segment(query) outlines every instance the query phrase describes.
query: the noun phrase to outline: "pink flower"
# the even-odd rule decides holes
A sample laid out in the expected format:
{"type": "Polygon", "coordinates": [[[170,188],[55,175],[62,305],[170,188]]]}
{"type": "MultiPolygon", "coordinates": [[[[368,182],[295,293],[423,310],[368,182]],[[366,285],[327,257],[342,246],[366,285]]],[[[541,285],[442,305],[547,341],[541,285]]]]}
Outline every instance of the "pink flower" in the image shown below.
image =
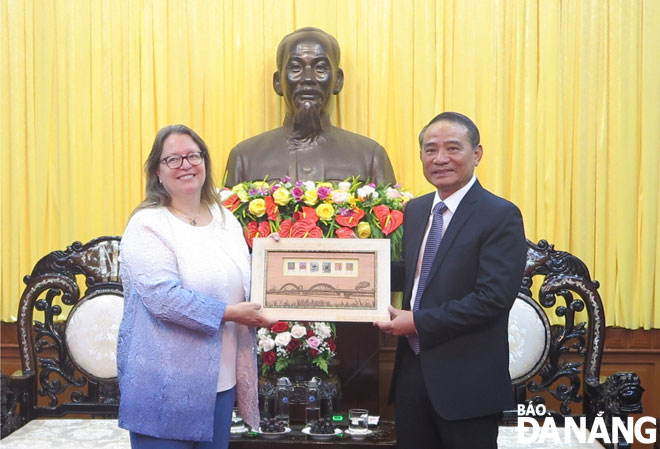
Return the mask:
{"type": "Polygon", "coordinates": [[[302,198],[304,194],[304,192],[300,187],[296,186],[291,191],[292,196],[293,196],[296,201],[300,201],[302,198]]]}
{"type": "Polygon", "coordinates": [[[315,349],[319,346],[321,342],[317,337],[313,336],[307,339],[307,342],[310,347],[315,349]]]}
{"type": "Polygon", "coordinates": [[[319,200],[325,200],[330,194],[332,190],[332,189],[328,187],[322,186],[323,187],[319,187],[317,191],[319,200]]]}

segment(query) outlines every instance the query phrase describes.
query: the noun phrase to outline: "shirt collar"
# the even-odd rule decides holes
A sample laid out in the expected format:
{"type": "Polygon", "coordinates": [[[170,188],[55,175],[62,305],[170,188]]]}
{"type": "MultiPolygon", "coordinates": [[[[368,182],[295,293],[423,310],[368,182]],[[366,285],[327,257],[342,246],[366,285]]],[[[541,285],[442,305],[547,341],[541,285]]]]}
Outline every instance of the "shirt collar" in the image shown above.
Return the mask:
{"type": "Polygon", "coordinates": [[[442,201],[437,190],[435,194],[433,203],[432,208],[441,201],[446,205],[448,209],[453,215],[464,197],[476,181],[476,175],[473,175],[469,182],[464,186],[442,201]]]}

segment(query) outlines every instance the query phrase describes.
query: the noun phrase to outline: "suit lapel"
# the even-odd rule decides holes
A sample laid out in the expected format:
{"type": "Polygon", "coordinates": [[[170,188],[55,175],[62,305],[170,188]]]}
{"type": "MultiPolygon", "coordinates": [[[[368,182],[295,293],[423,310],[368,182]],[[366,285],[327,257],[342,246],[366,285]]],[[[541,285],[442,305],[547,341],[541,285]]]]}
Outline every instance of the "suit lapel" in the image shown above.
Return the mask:
{"type": "Polygon", "coordinates": [[[461,201],[449,224],[449,225],[442,239],[435,258],[430,270],[427,285],[436,273],[455,239],[460,235],[466,222],[476,209],[480,194],[483,189],[477,180],[461,201]]]}

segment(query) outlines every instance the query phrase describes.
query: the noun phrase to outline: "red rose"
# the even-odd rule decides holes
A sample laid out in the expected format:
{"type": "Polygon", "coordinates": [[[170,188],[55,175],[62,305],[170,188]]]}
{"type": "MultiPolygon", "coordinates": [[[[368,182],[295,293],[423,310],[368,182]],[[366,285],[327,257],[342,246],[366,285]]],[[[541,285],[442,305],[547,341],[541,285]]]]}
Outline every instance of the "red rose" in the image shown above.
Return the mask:
{"type": "Polygon", "coordinates": [[[314,332],[313,330],[308,328],[307,331],[307,336],[308,338],[314,336],[315,336],[314,332]]]}
{"type": "Polygon", "coordinates": [[[355,238],[356,236],[354,232],[351,228],[347,227],[341,227],[336,230],[335,233],[339,238],[355,238]]]}
{"type": "Polygon", "coordinates": [[[262,353],[262,358],[263,362],[267,365],[271,365],[275,363],[277,359],[277,355],[276,355],[275,351],[270,351],[262,353]]]}
{"type": "Polygon", "coordinates": [[[312,348],[312,349],[309,350],[309,357],[313,358],[318,356],[318,350],[312,348]]]}
{"type": "Polygon", "coordinates": [[[292,338],[286,348],[291,353],[296,351],[301,348],[302,345],[299,339],[292,338]]]}
{"type": "Polygon", "coordinates": [[[289,326],[287,322],[285,321],[279,321],[272,326],[271,329],[273,332],[280,333],[285,331],[288,330],[289,326]]]}
{"type": "Polygon", "coordinates": [[[274,199],[269,196],[265,198],[266,210],[267,218],[272,221],[278,220],[277,219],[279,215],[279,210],[277,204],[275,204],[274,199]]]}
{"type": "Polygon", "coordinates": [[[334,352],[336,351],[336,345],[333,339],[331,338],[327,340],[327,342],[328,346],[331,351],[334,352]]]}

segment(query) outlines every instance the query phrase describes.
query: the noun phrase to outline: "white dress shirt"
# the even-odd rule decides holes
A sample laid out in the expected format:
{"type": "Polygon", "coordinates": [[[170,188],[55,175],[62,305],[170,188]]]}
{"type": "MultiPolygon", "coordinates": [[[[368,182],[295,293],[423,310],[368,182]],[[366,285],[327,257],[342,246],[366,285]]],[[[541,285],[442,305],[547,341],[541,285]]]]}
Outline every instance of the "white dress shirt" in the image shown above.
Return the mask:
{"type": "Polygon", "coordinates": [[[442,201],[447,207],[443,213],[443,224],[442,235],[444,236],[451,220],[461,201],[476,181],[476,177],[474,174],[470,181],[464,186],[452,194],[444,200],[440,198],[438,191],[436,191],[433,203],[431,208],[424,235],[420,248],[415,274],[411,298],[410,310],[414,310],[414,305],[418,288],[424,251],[433,219],[433,209],[435,205],[442,201]]]}

